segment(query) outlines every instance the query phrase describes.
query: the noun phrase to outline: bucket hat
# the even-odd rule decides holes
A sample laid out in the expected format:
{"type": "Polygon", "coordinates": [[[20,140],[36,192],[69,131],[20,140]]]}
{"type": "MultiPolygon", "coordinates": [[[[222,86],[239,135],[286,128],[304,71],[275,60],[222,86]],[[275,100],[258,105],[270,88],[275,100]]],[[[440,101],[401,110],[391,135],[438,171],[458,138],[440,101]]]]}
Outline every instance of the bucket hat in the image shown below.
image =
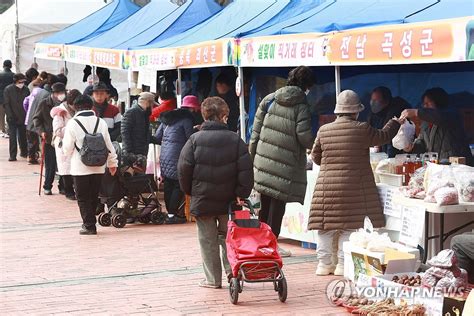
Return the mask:
{"type": "Polygon", "coordinates": [[[338,95],[334,113],[337,114],[353,114],[361,112],[365,109],[364,105],[362,104],[358,95],[354,91],[350,90],[344,90],[338,95]]]}
{"type": "Polygon", "coordinates": [[[199,100],[196,96],[190,95],[189,96],[185,96],[183,99],[181,107],[184,108],[199,109],[200,111],[201,107],[199,101],[199,100]]]}

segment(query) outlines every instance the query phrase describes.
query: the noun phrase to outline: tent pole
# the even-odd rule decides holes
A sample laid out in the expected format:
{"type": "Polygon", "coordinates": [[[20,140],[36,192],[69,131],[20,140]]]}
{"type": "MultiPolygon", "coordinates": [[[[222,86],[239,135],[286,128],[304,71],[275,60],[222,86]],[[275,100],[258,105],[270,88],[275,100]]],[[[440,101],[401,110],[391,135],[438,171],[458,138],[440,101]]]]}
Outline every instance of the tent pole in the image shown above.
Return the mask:
{"type": "Polygon", "coordinates": [[[341,91],[340,73],[340,66],[335,66],[335,82],[336,98],[336,100],[341,91]]]}
{"type": "Polygon", "coordinates": [[[18,4],[18,0],[15,0],[16,19],[15,30],[15,48],[16,52],[15,53],[15,64],[16,70],[15,70],[18,74],[20,71],[20,54],[19,49],[20,51],[19,34],[19,19],[18,4]]]}
{"type": "Polygon", "coordinates": [[[126,109],[129,109],[131,106],[131,101],[130,103],[131,98],[131,94],[132,82],[133,72],[131,67],[129,65],[127,79],[128,83],[127,98],[125,105],[126,105],[126,109]]]}
{"type": "Polygon", "coordinates": [[[246,141],[246,136],[245,111],[245,105],[244,107],[245,100],[243,88],[243,83],[244,85],[243,78],[243,69],[240,65],[238,68],[238,76],[237,80],[241,81],[240,82],[240,89],[239,102],[240,122],[240,132],[242,140],[246,141]]]}
{"type": "Polygon", "coordinates": [[[180,68],[177,68],[178,75],[177,84],[177,107],[180,108],[181,108],[182,100],[182,88],[181,86],[182,84],[181,79],[182,81],[181,70],[180,68]]]}

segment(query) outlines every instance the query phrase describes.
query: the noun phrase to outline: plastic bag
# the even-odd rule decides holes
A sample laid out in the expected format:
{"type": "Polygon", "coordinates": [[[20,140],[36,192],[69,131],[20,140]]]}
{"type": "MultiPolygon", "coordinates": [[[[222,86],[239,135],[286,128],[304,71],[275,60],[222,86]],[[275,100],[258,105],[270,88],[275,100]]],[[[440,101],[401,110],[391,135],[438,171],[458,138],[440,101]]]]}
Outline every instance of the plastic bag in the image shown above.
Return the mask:
{"type": "Polygon", "coordinates": [[[454,266],[457,266],[457,258],[453,250],[449,249],[445,249],[445,250],[440,251],[437,255],[429,260],[428,263],[430,266],[444,268],[450,268],[454,266]]]}
{"type": "Polygon", "coordinates": [[[459,204],[458,190],[456,188],[452,187],[445,187],[438,189],[434,194],[434,196],[437,204],[442,206],[443,205],[454,205],[459,204]]]}
{"type": "Polygon", "coordinates": [[[393,138],[392,143],[393,146],[398,149],[401,150],[408,147],[413,142],[415,134],[415,129],[416,129],[414,124],[408,121],[405,121],[405,123],[401,125],[401,126],[396,136],[393,138]]]}
{"type": "Polygon", "coordinates": [[[452,165],[453,172],[456,182],[456,186],[458,190],[459,194],[459,199],[464,202],[474,202],[474,168],[469,166],[461,165],[452,165]]]}
{"type": "Polygon", "coordinates": [[[260,193],[253,189],[252,189],[251,193],[249,197],[249,200],[253,207],[254,208],[256,209],[260,209],[261,205],[261,197],[260,193]]]}

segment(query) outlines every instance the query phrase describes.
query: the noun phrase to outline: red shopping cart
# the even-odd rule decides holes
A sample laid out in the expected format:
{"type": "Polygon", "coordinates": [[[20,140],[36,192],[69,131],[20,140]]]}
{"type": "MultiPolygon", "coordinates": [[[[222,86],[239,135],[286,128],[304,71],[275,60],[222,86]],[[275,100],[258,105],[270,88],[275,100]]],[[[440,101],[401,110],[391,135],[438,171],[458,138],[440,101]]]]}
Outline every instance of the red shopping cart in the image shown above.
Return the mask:
{"type": "Polygon", "coordinates": [[[229,206],[229,215],[228,230],[226,239],[227,253],[228,259],[232,269],[232,275],[229,288],[230,299],[233,304],[237,304],[239,294],[243,289],[244,282],[252,283],[263,282],[273,283],[274,289],[278,294],[280,301],[285,302],[287,298],[287,283],[284,275],[282,269],[283,262],[277,250],[277,241],[275,236],[268,225],[259,221],[256,217],[252,205],[247,199],[244,205],[245,210],[237,210],[233,209],[234,203],[229,206]]]}

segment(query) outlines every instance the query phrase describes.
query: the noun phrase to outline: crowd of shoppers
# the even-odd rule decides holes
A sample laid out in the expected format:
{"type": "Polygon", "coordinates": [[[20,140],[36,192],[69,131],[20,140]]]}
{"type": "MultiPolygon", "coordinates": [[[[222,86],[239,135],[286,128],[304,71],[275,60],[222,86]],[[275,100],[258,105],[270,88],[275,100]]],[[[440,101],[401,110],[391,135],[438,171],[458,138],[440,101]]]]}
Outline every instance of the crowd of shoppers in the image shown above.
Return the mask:
{"type": "MultiPolygon", "coordinates": [[[[199,243],[206,278],[199,285],[203,287],[219,289],[222,285],[222,265],[228,277],[231,272],[225,250],[228,205],[232,200],[242,205],[242,200],[248,198],[253,188],[261,194],[260,220],[270,226],[275,236],[279,236],[286,205],[291,202],[303,203],[307,188],[306,169],[308,152],[320,169],[312,200],[308,229],[318,231],[318,275],[343,275],[344,263],[342,244],[353,230],[363,226],[364,217],[369,216],[375,228],[385,225],[381,204],[370,165],[369,147],[378,146],[391,157],[400,153],[389,144],[405,120],[419,119],[423,123],[419,136],[404,152],[438,152],[441,160],[455,155],[466,157],[468,164],[473,163],[460,119],[449,106],[447,93],[441,88],[428,89],[422,96],[423,109],[411,109],[403,99],[393,96],[388,88],[381,86],[372,90],[368,122],[360,122],[357,117],[365,108],[355,91],[345,90],[339,94],[335,107],[336,120],[319,128],[315,138],[312,128],[313,122],[306,95],[315,82],[313,71],[303,65],[290,71],[286,85],[265,97],[258,106],[248,147],[236,132],[238,127],[239,107],[231,79],[225,72],[215,79],[215,97],[199,98],[192,95],[185,96],[179,109],[173,83],[167,77],[161,81],[158,97],[149,92],[140,93],[137,103],[123,114],[115,104],[119,95],[112,85],[109,69],[99,69],[95,75],[85,73],[89,85],[83,93],[77,90],[67,90],[67,78],[62,74],[39,73],[34,67],[24,74],[11,72],[11,61],[5,61],[0,76],[0,128],[3,136],[8,131],[9,143],[9,161],[16,161],[19,147],[20,156],[37,165],[40,149],[44,156],[45,178],[43,186],[45,195],[52,195],[55,175],[59,175],[59,190],[70,200],[77,200],[83,222],[80,235],[97,235],[96,214],[104,174],[116,175],[119,165],[117,147],[111,142],[120,141],[123,160],[145,173],[149,148],[152,143],[161,145],[159,160],[168,224],[186,223],[183,210],[185,195],[190,195],[190,212],[196,217],[199,243]],[[100,165],[90,165],[83,156],[90,148],[83,148],[90,136],[99,139],[108,153],[100,165]],[[152,135],[152,126],[157,128],[152,135]]],[[[290,252],[278,247],[281,256],[291,256],[290,252]]]]}

